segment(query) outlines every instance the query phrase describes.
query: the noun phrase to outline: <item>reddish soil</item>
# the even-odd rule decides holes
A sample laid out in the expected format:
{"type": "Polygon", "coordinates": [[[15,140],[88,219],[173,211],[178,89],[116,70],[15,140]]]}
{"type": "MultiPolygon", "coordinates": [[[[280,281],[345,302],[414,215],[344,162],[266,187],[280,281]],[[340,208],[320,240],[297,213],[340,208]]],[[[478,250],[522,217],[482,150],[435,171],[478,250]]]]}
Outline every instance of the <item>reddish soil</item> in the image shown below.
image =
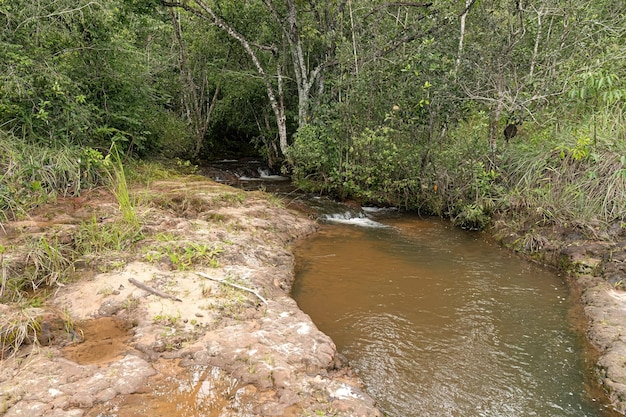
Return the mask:
{"type": "MultiPolygon", "coordinates": [[[[355,374],[338,359],[334,343],[320,332],[289,296],[293,275],[292,244],[316,230],[315,222],[284,207],[276,198],[260,192],[245,192],[195,176],[158,182],[134,192],[140,203],[136,211],[142,225],[141,238],[124,251],[105,250],[75,259],[67,278],[47,289],[44,306],[25,310],[48,328],[45,344],[28,338],[24,347],[0,363],[0,405],[5,416],[175,416],[294,416],[298,415],[381,416],[372,399],[364,392],[355,374]],[[219,281],[234,283],[257,293],[242,290],[219,281]],[[149,287],[150,292],[131,283],[129,279],[149,287]]],[[[78,199],[62,199],[38,210],[24,220],[5,224],[0,234],[0,243],[12,249],[7,256],[13,274],[28,266],[24,245],[37,235],[74,249],[81,223],[94,221],[103,237],[121,215],[114,199],[104,190],[98,190],[78,199]]],[[[0,313],[6,318],[21,311],[19,306],[0,304],[0,313]]]]}

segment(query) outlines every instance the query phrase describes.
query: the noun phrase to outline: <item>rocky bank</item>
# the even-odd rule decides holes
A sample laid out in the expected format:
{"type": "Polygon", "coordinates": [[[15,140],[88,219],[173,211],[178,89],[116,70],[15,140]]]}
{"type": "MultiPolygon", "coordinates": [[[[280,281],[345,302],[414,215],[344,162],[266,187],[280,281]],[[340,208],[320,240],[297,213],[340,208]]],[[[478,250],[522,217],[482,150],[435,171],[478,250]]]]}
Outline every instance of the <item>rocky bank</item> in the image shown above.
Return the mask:
{"type": "MultiPolygon", "coordinates": [[[[337,352],[333,342],[315,326],[290,297],[294,262],[290,246],[316,229],[315,223],[289,209],[277,198],[261,192],[244,192],[197,176],[158,182],[136,192],[143,236],[127,251],[103,252],[77,259],[72,266],[71,280],[51,288],[42,306],[0,305],[3,325],[26,315],[37,318],[39,333],[25,339],[28,345],[15,352],[6,352],[0,368],[0,407],[5,416],[194,416],[381,416],[374,403],[337,352]]],[[[107,191],[97,190],[79,198],[68,198],[39,209],[27,219],[2,225],[0,244],[10,249],[5,260],[18,264],[28,261],[20,248],[34,235],[72,246],[83,223],[96,221],[104,234],[106,224],[120,218],[118,204],[107,191]]]]}
{"type": "MultiPolygon", "coordinates": [[[[0,330],[26,317],[38,325],[36,334],[25,334],[26,345],[16,352],[4,351],[0,364],[0,413],[9,416],[293,416],[382,416],[327,336],[321,333],[290,297],[294,263],[291,248],[296,241],[314,232],[317,226],[304,215],[286,208],[287,203],[262,192],[246,192],[199,177],[189,177],[157,182],[136,191],[142,237],[125,251],[99,251],[77,258],[71,266],[70,280],[49,289],[43,305],[0,305],[0,330]]],[[[570,273],[572,286],[579,290],[588,323],[587,337],[598,349],[598,378],[618,413],[626,414],[626,234],[620,224],[604,232],[592,227],[532,227],[514,231],[505,219],[496,222],[492,232],[502,244],[544,264],[552,265],[570,273]]],[[[107,190],[95,190],[82,197],[61,199],[32,213],[27,219],[4,224],[0,231],[0,245],[9,249],[3,256],[3,279],[28,265],[28,243],[41,238],[74,248],[85,224],[93,224],[104,235],[121,216],[118,203],[107,190]]]]}

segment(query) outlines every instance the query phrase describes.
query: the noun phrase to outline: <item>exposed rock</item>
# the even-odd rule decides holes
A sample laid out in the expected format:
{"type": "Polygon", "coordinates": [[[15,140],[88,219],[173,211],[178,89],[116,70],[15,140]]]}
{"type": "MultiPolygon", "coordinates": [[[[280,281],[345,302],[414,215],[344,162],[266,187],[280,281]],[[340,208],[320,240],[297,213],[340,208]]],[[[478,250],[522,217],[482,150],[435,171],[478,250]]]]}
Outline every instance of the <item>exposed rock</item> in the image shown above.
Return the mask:
{"type": "MultiPolygon", "coordinates": [[[[58,416],[145,415],[184,415],[187,408],[197,414],[205,409],[207,416],[220,406],[220,416],[292,416],[328,412],[338,416],[381,416],[372,399],[364,393],[356,376],[347,371],[331,339],[319,330],[290,297],[294,262],[289,245],[316,230],[314,223],[284,208],[277,207],[258,192],[247,193],[197,178],[193,181],[164,181],[152,185],[153,207],[142,215],[146,239],[139,244],[147,249],[125,252],[121,268],[111,268],[58,289],[50,303],[56,311],[65,311],[69,317],[49,316],[39,344],[49,344],[24,360],[15,357],[3,360],[0,369],[0,404],[7,406],[6,416],[58,416]],[[85,340],[74,338],[74,345],[61,350],[57,333],[71,320],[85,340]],[[129,284],[129,277],[182,301],[165,298],[129,284]],[[248,292],[218,282],[225,279],[257,292],[265,301],[248,292]],[[194,254],[219,249],[213,261],[194,254]],[[209,280],[194,273],[195,269],[211,276],[209,280]]],[[[116,204],[103,204],[106,213],[89,213],[111,221],[118,216],[116,204]]],[[[73,210],[59,210],[70,227],[78,222],[67,220],[73,210]]],[[[86,199],[80,203],[101,208],[97,200],[86,199]]],[[[92,265],[109,260],[93,258],[92,265]]],[[[52,217],[46,224],[59,226],[52,217]]],[[[47,228],[35,222],[44,234],[47,228]]],[[[94,197],[110,199],[106,194],[94,197]]]]}

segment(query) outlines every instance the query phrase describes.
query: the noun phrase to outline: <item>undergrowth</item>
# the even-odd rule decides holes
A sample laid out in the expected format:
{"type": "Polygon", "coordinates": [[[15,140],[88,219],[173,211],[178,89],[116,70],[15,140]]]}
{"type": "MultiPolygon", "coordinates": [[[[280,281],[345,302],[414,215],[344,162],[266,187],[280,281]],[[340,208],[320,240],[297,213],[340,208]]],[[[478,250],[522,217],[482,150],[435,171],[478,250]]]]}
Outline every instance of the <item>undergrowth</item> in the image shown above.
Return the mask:
{"type": "MultiPolygon", "coordinates": [[[[135,210],[136,201],[130,191],[121,158],[114,148],[107,157],[92,149],[30,147],[9,138],[0,142],[0,164],[5,171],[0,180],[0,222],[24,216],[35,207],[53,200],[59,196],[77,196],[85,189],[106,183],[117,201],[121,217],[108,220],[95,217],[76,226],[69,240],[61,242],[53,235],[26,236],[6,247],[2,246],[0,252],[2,279],[0,285],[0,303],[27,304],[41,293],[40,289],[54,288],[65,283],[71,278],[78,260],[102,255],[106,253],[127,251],[135,242],[143,239],[141,221],[135,210]]],[[[28,309],[19,308],[10,314],[3,314],[0,326],[0,348],[3,354],[17,350],[23,343],[36,343],[39,328],[38,319],[28,314],[28,309]]]]}
{"type": "Polygon", "coordinates": [[[54,199],[58,196],[76,196],[85,190],[104,183],[103,168],[104,157],[99,151],[89,148],[70,147],[68,146],[50,147],[25,143],[5,132],[0,131],[0,223],[26,215],[32,209],[54,199]]]}
{"type": "MultiPolygon", "coordinates": [[[[53,290],[77,277],[76,269],[85,267],[101,269],[114,264],[123,265],[128,256],[146,236],[143,225],[143,212],[136,211],[139,204],[147,205],[144,213],[150,213],[151,199],[159,199],[158,195],[144,201],[131,191],[129,178],[142,179],[141,184],[147,184],[156,179],[169,179],[177,176],[176,172],[153,163],[124,163],[114,147],[106,157],[96,151],[89,151],[89,165],[94,171],[87,176],[83,167],[69,175],[69,168],[47,167],[48,172],[81,177],[70,183],[61,179],[38,179],[37,175],[45,171],[40,170],[31,177],[25,177],[19,166],[26,148],[13,143],[0,142],[0,163],[8,172],[0,180],[0,190],[19,190],[18,185],[39,181],[46,186],[34,187],[3,200],[2,220],[20,218],[38,205],[52,201],[59,196],[77,196],[89,186],[105,185],[115,198],[119,210],[118,214],[102,216],[97,212],[91,217],[71,227],[71,233],[46,233],[29,236],[19,236],[8,245],[0,247],[0,304],[11,305],[10,314],[0,314],[0,352],[3,357],[15,352],[24,344],[37,343],[41,322],[35,311],[45,311],[45,299],[53,290]],[[26,204],[16,199],[19,194],[19,198],[36,197],[36,203],[26,204]],[[120,255],[115,262],[110,262],[111,257],[120,255]],[[11,207],[8,213],[4,207],[11,207]]],[[[196,265],[219,267],[218,256],[224,249],[220,246],[178,240],[173,234],[154,235],[155,243],[144,255],[152,261],[167,260],[175,269],[184,270],[196,265]]],[[[241,204],[246,198],[244,193],[224,192],[215,197],[216,201],[198,204],[198,211],[204,211],[208,206],[226,204],[241,204]]],[[[69,166],[72,159],[67,155],[74,155],[78,164],[85,164],[78,155],[67,151],[66,156],[58,160],[69,166]]],[[[47,155],[62,155],[47,149],[47,155]]]]}

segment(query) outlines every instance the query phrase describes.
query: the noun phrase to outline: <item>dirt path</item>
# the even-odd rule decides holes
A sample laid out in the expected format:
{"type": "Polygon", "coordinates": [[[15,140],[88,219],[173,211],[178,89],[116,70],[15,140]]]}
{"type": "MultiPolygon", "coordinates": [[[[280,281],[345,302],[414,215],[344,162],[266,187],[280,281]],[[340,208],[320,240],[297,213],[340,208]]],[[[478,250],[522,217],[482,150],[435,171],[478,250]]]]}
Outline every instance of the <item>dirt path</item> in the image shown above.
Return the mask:
{"type": "MultiPolygon", "coordinates": [[[[76,261],[73,282],[55,288],[43,306],[27,310],[38,315],[45,341],[24,348],[16,355],[2,361],[0,371],[0,406],[5,416],[259,416],[381,416],[372,399],[364,391],[352,371],[343,364],[332,341],[318,329],[289,296],[293,275],[292,243],[316,230],[314,223],[282,206],[275,198],[255,191],[247,193],[196,177],[181,180],[158,182],[139,192],[142,237],[128,250],[99,253],[76,261]],[[173,297],[165,298],[129,282],[130,278],[173,297]],[[217,281],[226,280],[252,291],[246,291],[217,281]],[[208,279],[195,273],[200,271],[213,279],[208,279]]],[[[62,200],[35,213],[27,220],[5,225],[0,244],[17,248],[27,235],[40,234],[71,242],[77,240],[80,224],[91,219],[99,224],[100,234],[110,230],[103,226],[119,217],[116,203],[107,192],[96,192],[83,199],[62,200]]],[[[15,313],[14,307],[0,305],[6,318],[15,313]]]]}

